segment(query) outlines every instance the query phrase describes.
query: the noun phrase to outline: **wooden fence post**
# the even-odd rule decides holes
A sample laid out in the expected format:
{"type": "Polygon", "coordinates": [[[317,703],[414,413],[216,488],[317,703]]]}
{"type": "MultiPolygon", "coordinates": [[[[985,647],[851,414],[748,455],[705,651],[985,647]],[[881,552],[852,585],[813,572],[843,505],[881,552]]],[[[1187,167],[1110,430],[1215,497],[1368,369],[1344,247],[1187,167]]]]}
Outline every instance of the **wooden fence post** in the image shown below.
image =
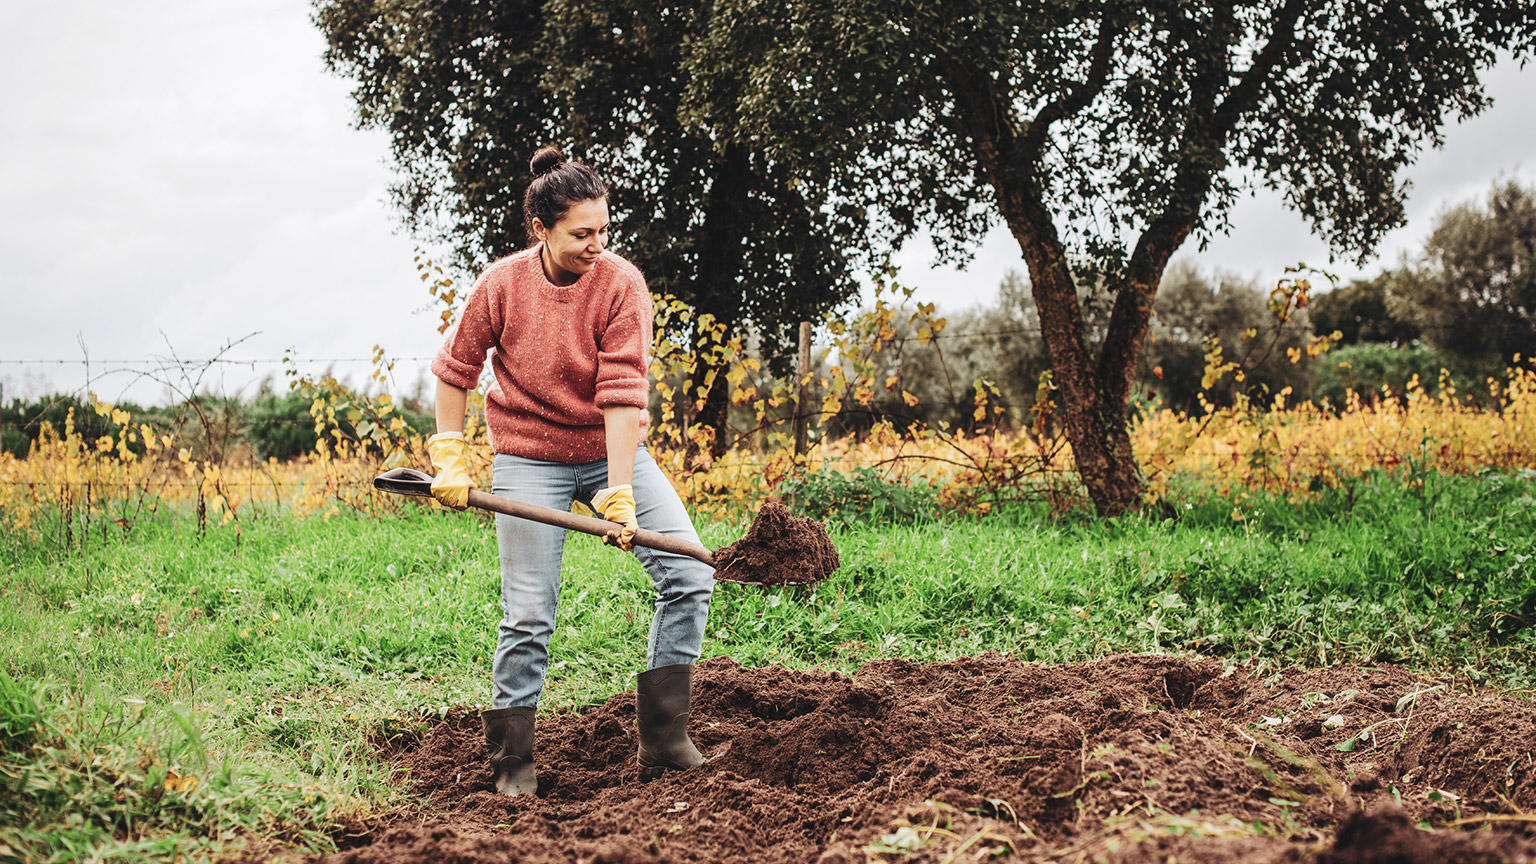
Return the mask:
{"type": "Polygon", "coordinates": [[[797,385],[795,407],[795,436],[794,451],[797,456],[806,453],[809,415],[807,403],[810,390],[808,380],[811,370],[810,356],[812,325],[810,321],[802,321],[799,327],[799,340],[796,373],[797,385]]]}

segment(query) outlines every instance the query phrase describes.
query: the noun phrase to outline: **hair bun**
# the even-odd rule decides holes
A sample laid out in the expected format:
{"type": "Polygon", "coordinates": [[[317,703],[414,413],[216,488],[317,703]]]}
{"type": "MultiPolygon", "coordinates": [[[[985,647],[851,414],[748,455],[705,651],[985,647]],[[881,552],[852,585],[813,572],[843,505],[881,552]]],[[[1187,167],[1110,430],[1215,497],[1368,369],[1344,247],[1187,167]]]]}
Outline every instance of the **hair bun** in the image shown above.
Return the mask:
{"type": "Polygon", "coordinates": [[[534,154],[530,161],[530,169],[535,176],[541,176],[551,171],[566,162],[566,156],[560,148],[553,146],[548,146],[540,149],[534,154]]]}

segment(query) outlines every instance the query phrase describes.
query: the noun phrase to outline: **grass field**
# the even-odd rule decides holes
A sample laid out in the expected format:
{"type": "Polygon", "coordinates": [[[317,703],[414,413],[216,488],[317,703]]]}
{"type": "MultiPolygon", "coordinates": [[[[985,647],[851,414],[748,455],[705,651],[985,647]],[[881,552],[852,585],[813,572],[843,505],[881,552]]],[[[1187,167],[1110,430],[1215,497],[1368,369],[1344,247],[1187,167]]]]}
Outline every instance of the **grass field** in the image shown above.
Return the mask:
{"type": "MultiPolygon", "coordinates": [[[[483,706],[499,604],[494,535],[483,517],[424,509],[399,519],[271,519],[196,533],[192,520],[165,516],[66,556],[12,532],[0,536],[6,562],[0,602],[0,861],[168,860],[206,856],[255,835],[299,848],[325,849],[330,824],[392,805],[397,799],[369,742],[418,728],[456,706],[483,706]]],[[[719,586],[703,651],[750,665],[821,666],[846,673],[882,656],[933,660],[997,650],[1047,664],[1123,652],[1191,652],[1264,667],[1386,661],[1529,695],[1536,674],[1536,470],[1466,477],[1371,475],[1304,505],[1260,497],[1238,501],[1187,490],[1172,497],[1178,519],[1048,519],[1022,508],[982,520],[854,525],[833,532],[844,567],[815,590],[719,586]]],[[[650,612],[650,582],[637,563],[590,538],[576,537],[567,546],[559,626],[542,711],[570,710],[629,688],[642,665],[650,612]]],[[[742,525],[705,525],[703,542],[715,548],[739,536],[742,525]]]]}

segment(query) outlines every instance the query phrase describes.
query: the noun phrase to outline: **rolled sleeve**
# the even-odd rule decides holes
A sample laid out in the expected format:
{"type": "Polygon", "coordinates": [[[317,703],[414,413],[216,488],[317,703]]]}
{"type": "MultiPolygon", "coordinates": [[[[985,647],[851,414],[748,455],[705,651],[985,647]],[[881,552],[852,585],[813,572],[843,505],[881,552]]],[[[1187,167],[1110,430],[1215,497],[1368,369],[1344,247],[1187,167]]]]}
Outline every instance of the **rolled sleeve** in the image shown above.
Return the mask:
{"type": "Polygon", "coordinates": [[[647,376],[653,329],[653,304],[642,280],[625,292],[603,335],[599,346],[595,403],[600,408],[612,405],[646,407],[648,396],[647,376]]]}
{"type": "Polygon", "coordinates": [[[488,351],[497,344],[497,330],[492,314],[494,306],[491,301],[492,287],[483,279],[472,292],[460,317],[430,366],[432,373],[445,383],[468,390],[474,389],[478,384],[488,351]]]}

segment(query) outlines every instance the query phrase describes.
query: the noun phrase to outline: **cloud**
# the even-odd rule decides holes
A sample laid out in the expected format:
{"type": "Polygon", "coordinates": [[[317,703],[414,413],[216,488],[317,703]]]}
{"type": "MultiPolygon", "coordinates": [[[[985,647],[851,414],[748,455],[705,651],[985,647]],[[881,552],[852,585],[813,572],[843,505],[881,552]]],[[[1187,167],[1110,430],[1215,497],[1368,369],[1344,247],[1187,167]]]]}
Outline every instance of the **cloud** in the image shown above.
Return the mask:
{"type": "MultiPolygon", "coordinates": [[[[354,130],[346,83],[326,74],[320,60],[324,40],[308,21],[308,4],[298,0],[252,0],[214,3],[168,0],[130,4],[67,2],[23,6],[13,14],[13,50],[0,61],[0,105],[21,122],[0,144],[0,253],[8,263],[4,281],[8,314],[0,328],[5,358],[79,358],[77,335],[97,358],[141,360],[166,353],[168,341],[181,356],[207,357],[234,338],[261,331],[234,353],[271,360],[291,346],[311,357],[366,357],[377,342],[400,354],[436,348],[435,321],[409,312],[426,298],[412,263],[413,243],[398,232],[385,202],[387,139],[354,130]]],[[[82,385],[83,368],[44,369],[61,390],[82,385]]],[[[127,395],[153,400],[160,392],[140,382],[127,395]]],[[[19,381],[15,365],[0,369],[19,381]]]]}

